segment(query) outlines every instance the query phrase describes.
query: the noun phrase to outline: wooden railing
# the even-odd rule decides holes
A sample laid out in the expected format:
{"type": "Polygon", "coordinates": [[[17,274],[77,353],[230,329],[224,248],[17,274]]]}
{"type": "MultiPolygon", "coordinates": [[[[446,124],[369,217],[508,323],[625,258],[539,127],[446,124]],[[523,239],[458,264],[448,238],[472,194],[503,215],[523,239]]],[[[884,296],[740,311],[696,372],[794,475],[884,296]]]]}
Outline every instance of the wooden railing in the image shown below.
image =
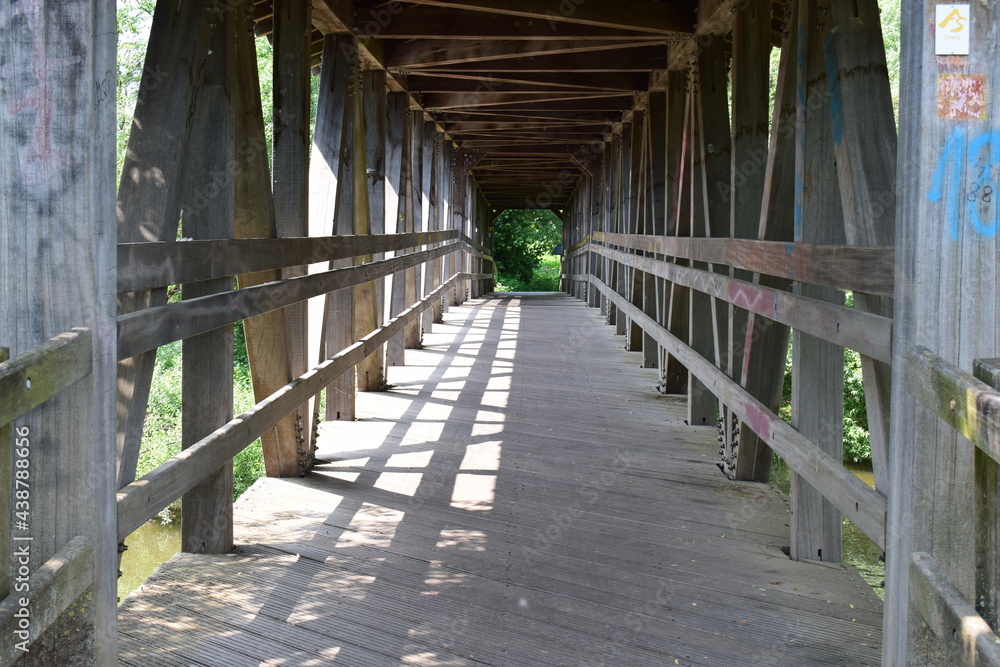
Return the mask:
{"type": "Polygon", "coordinates": [[[120,360],[174,341],[185,339],[302,301],[385,278],[423,264],[428,267],[425,294],[396,315],[193,444],[141,478],[123,487],[118,494],[118,542],[208,477],[297,408],[374,353],[464,281],[492,279],[492,273],[470,273],[461,269],[474,257],[477,269],[493,259],[481,248],[474,247],[455,230],[419,233],[330,237],[314,239],[254,239],[128,244],[119,245],[119,262],[124,268],[119,279],[119,293],[161,287],[178,282],[208,280],[255,271],[272,270],[351,258],[362,263],[136,311],[118,316],[120,360]],[[442,263],[434,261],[452,255],[459,270],[447,277],[439,275],[442,263]],[[391,258],[372,261],[372,256],[391,251],[401,253],[391,258]]]}
{"type": "MultiPolygon", "coordinates": [[[[736,278],[718,271],[720,266],[773,276],[790,281],[818,284],[883,296],[892,294],[893,248],[813,245],[731,239],[707,239],[617,234],[594,232],[587,243],[570,252],[591,252],[616,266],[659,277],[671,284],[708,295],[715,301],[734,307],[855,351],[878,361],[891,362],[892,319],[736,278]],[[709,264],[707,268],[696,268],[694,262],[709,264]]],[[[782,419],[747,390],[739,375],[740,359],[733,360],[735,371],[728,371],[690,345],[596,274],[573,274],[571,281],[587,280],[614,307],[680,363],[745,424],[787,462],[790,468],[853,522],[880,547],[885,548],[887,503],[885,497],[866,485],[836,459],[782,419]]],[[[713,328],[702,335],[714,336],[716,360],[720,358],[720,333],[712,306],[713,328]]]]}
{"type": "MultiPolygon", "coordinates": [[[[0,602],[0,631],[9,641],[0,642],[0,664],[13,664],[43,632],[94,582],[94,547],[86,537],[76,536],[39,568],[30,571],[31,536],[12,531],[8,517],[28,516],[30,509],[31,472],[29,467],[19,465],[20,460],[27,464],[29,456],[27,433],[17,429],[11,432],[12,422],[90,375],[92,371],[92,334],[90,329],[77,328],[53,338],[13,360],[8,360],[8,350],[0,347],[0,423],[0,490],[0,517],[0,563],[4,564],[0,578],[0,593],[6,597],[0,602]],[[23,555],[16,549],[11,553],[11,544],[24,546],[23,555]],[[10,506],[13,497],[16,506],[10,506]]],[[[26,526],[31,523],[26,520],[14,526],[26,526]]]]}
{"type": "MultiPolygon", "coordinates": [[[[974,496],[983,507],[968,509],[990,517],[996,510],[988,506],[992,502],[1000,452],[1000,359],[974,360],[974,376],[936,356],[928,348],[916,347],[907,354],[907,387],[911,395],[936,414],[976,447],[976,491],[974,496]]],[[[911,555],[909,572],[910,598],[925,623],[949,649],[957,664],[1000,666],[1000,641],[987,619],[997,622],[998,598],[997,581],[991,576],[1000,555],[995,539],[983,539],[982,570],[975,593],[976,604],[970,603],[937,563],[931,554],[917,551],[911,555]]],[[[996,531],[996,525],[985,526],[986,531],[996,531]]]]}

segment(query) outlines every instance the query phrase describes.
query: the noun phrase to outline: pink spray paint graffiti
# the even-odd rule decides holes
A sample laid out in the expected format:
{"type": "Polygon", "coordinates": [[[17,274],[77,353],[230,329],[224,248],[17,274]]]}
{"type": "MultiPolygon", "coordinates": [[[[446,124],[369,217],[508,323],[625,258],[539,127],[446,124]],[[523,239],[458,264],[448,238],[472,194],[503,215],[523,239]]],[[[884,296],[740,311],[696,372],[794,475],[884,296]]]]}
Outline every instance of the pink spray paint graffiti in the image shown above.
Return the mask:
{"type": "Polygon", "coordinates": [[[33,183],[47,181],[70,162],[70,157],[60,148],[69,129],[62,127],[61,116],[54,100],[53,90],[75,77],[75,68],[84,61],[83,55],[70,55],[77,43],[77,37],[69,32],[71,23],[59,9],[47,8],[43,0],[24,0],[0,5],[0,34],[8,49],[8,56],[0,67],[0,79],[8,101],[1,107],[3,130],[17,145],[18,168],[22,182],[29,186],[33,183]],[[49,48],[58,43],[59,48],[49,48]],[[66,51],[66,56],[57,52],[66,51]]]}

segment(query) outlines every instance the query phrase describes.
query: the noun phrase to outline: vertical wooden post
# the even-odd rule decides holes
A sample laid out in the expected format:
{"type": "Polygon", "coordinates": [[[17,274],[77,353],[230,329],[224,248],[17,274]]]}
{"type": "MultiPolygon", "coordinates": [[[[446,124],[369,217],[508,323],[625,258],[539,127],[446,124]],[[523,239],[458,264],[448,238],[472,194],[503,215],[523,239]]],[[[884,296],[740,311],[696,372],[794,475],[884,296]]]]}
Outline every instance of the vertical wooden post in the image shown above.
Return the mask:
{"type": "MultiPolygon", "coordinates": [[[[733,30],[732,98],[733,120],[731,189],[726,193],[731,205],[732,238],[758,239],[765,186],[765,176],[768,153],[768,74],[770,46],[770,4],[765,0],[755,0],[736,14],[733,30]]],[[[770,450],[758,445],[758,440],[746,424],[738,424],[734,430],[728,414],[723,433],[722,469],[727,475],[739,479],[765,480],[770,467],[770,450]],[[738,459],[742,455],[751,464],[743,469],[740,476],[738,459]],[[768,460],[759,462],[754,454],[762,448],[768,460]]],[[[744,384],[743,361],[749,347],[755,345],[755,336],[760,330],[765,318],[751,318],[745,309],[730,306],[729,359],[728,373],[736,380],[744,384]]],[[[735,269],[730,274],[739,280],[756,281],[752,272],[735,269]]]]}
{"type": "MultiPolygon", "coordinates": [[[[343,182],[348,176],[343,153],[346,141],[347,106],[346,101],[352,63],[357,56],[352,37],[340,35],[328,35],[324,41],[323,61],[310,167],[310,236],[346,234],[353,232],[353,197],[343,182]]],[[[321,356],[324,360],[353,341],[353,303],[351,290],[344,289],[326,296],[321,318],[317,318],[322,324],[319,347],[321,356]]],[[[326,388],[326,419],[331,420],[350,420],[354,418],[354,370],[342,375],[326,388]]],[[[331,261],[331,269],[352,265],[351,259],[331,261]]],[[[311,307],[311,314],[319,315],[318,310],[311,307]]]]}
{"type": "MultiPolygon", "coordinates": [[[[452,213],[451,228],[464,232],[468,194],[468,177],[465,171],[465,157],[463,153],[456,151],[453,169],[451,208],[452,213]]],[[[465,252],[460,249],[451,254],[452,273],[465,272],[465,252]]],[[[450,291],[451,297],[451,305],[460,306],[464,300],[464,281],[457,281],[455,287],[450,291]]]]}
{"type": "MultiPolygon", "coordinates": [[[[159,2],[154,13],[145,62],[117,196],[118,241],[122,243],[155,240],[172,241],[176,239],[180,214],[180,168],[189,144],[190,126],[188,122],[198,90],[198,77],[194,72],[195,63],[200,63],[209,48],[210,23],[204,2],[187,3],[179,10],[169,2],[159,2]],[[164,78],[162,72],[179,72],[184,76],[164,78]]],[[[118,386],[116,447],[117,453],[117,484],[120,488],[134,481],[157,351],[153,350],[118,363],[118,386]]],[[[166,288],[121,295],[117,311],[122,314],[167,303],[166,288]]]]}
{"type": "MultiPolygon", "coordinates": [[[[646,118],[644,110],[636,109],[633,113],[633,120],[628,141],[628,160],[625,166],[628,172],[628,188],[626,194],[628,200],[626,233],[633,234],[646,233],[641,218],[641,207],[640,198],[643,194],[642,187],[643,150],[646,118]]],[[[628,283],[628,291],[630,302],[641,310],[643,303],[644,272],[631,268],[628,283]]],[[[627,329],[626,350],[642,351],[643,335],[641,327],[633,321],[629,321],[627,329]]]]}
{"type": "MultiPolygon", "coordinates": [[[[692,224],[692,236],[729,236],[729,207],[717,194],[729,190],[730,144],[724,46],[721,40],[715,39],[698,54],[694,70],[695,75],[691,116],[694,154],[691,162],[692,224]]],[[[715,299],[694,290],[690,296],[690,345],[705,357],[724,367],[725,363],[720,357],[720,333],[725,330],[725,313],[715,299]]],[[[715,425],[719,411],[718,399],[693,375],[689,375],[688,394],[689,425],[715,425]]],[[[695,262],[694,267],[710,269],[706,264],[695,262]]]]}
{"type": "MultiPolygon", "coordinates": [[[[796,3],[791,3],[786,14],[786,24],[790,26],[782,43],[771,135],[764,172],[764,189],[757,237],[764,240],[790,242],[794,240],[794,209],[786,203],[794,200],[795,164],[794,142],[795,130],[795,100],[796,52],[798,39],[796,3]]],[[[782,392],[789,341],[789,328],[766,318],[751,315],[748,319],[747,336],[744,344],[740,375],[741,382],[749,393],[760,400],[773,411],[777,412],[782,392]]],[[[764,482],[769,479],[772,457],[771,448],[743,421],[739,426],[739,446],[736,455],[734,479],[764,482]]],[[[760,284],[771,288],[785,290],[790,288],[789,280],[765,275],[758,276],[760,284]]]]}
{"type": "Polygon", "coordinates": [[[13,423],[13,433],[27,442],[30,482],[30,516],[24,527],[14,526],[15,537],[30,537],[30,567],[34,571],[77,536],[85,536],[94,547],[93,582],[79,600],[33,644],[23,664],[112,664],[117,661],[115,471],[116,270],[115,249],[115,6],[111,2],[81,0],[61,3],[56,11],[29,3],[6,3],[0,22],[4,33],[4,102],[0,109],[0,259],[0,340],[14,358],[75,326],[92,329],[92,374],[13,423]]]}
{"type": "MultiPolygon", "coordinates": [[[[408,142],[410,147],[409,160],[409,186],[407,190],[407,231],[414,232],[422,231],[424,227],[424,213],[423,202],[424,186],[423,163],[423,125],[422,110],[412,108],[407,116],[408,130],[408,142]]],[[[405,300],[407,308],[419,300],[421,271],[421,267],[416,266],[405,270],[405,300]]],[[[415,318],[404,327],[403,335],[404,347],[414,349],[421,347],[420,320],[415,318]]]]}
{"type": "MultiPolygon", "coordinates": [[[[666,233],[676,236],[690,236],[690,225],[688,212],[690,203],[681,190],[684,170],[682,147],[684,142],[686,93],[687,81],[686,73],[673,70],[668,73],[667,92],[667,126],[665,151],[668,184],[666,233]]],[[[689,324],[689,307],[690,289],[666,282],[664,298],[666,325],[670,332],[681,340],[687,340],[689,324]]],[[[675,358],[664,353],[664,358],[661,362],[662,374],[661,384],[663,393],[680,394],[687,392],[688,372],[675,358]]],[[[675,260],[682,265],[687,265],[687,260],[675,260]]]]}
{"type": "MultiPolygon", "coordinates": [[[[432,121],[426,131],[430,133],[431,149],[433,154],[430,191],[431,201],[431,230],[441,230],[444,210],[442,179],[444,175],[443,163],[444,159],[444,136],[442,132],[438,131],[436,126],[432,121]]],[[[442,283],[443,263],[441,257],[433,260],[431,289],[436,289],[442,283]]],[[[442,319],[441,299],[437,299],[432,305],[430,323],[440,323],[442,319]]]]}
{"type": "MultiPolygon", "coordinates": [[[[594,231],[599,229],[601,212],[601,195],[603,179],[603,169],[601,165],[603,157],[599,161],[595,160],[595,165],[592,169],[592,175],[587,179],[588,185],[588,197],[585,203],[585,218],[584,235],[591,235],[594,231]]],[[[600,264],[596,254],[588,251],[585,255],[586,274],[599,276],[600,264]]],[[[588,281],[586,289],[588,307],[599,308],[601,301],[598,290],[591,288],[588,281]]]]}
{"type": "MultiPolygon", "coordinates": [[[[975,472],[974,493],[976,504],[974,509],[977,525],[975,601],[978,612],[996,632],[1000,613],[1000,548],[1000,505],[997,501],[1000,496],[1000,467],[996,461],[981,449],[976,448],[974,454],[974,468],[975,472]]],[[[973,370],[976,378],[1000,391],[1000,359],[976,359],[973,370]]]]}
{"type": "Polygon", "coordinates": [[[928,552],[968,601],[977,604],[977,539],[982,518],[974,509],[982,502],[996,504],[1000,499],[995,487],[983,501],[976,499],[974,447],[935,414],[918,403],[908,392],[907,356],[918,343],[962,370],[971,371],[975,359],[1000,357],[997,338],[1000,238],[997,234],[996,171],[1000,162],[996,125],[1000,107],[996,94],[984,92],[1000,78],[1000,45],[992,37],[998,21],[995,6],[969,3],[970,16],[960,17],[971,29],[969,55],[935,56],[935,32],[958,25],[952,16],[942,28],[935,18],[935,2],[904,3],[901,81],[896,270],[894,305],[889,513],[887,531],[887,568],[883,663],[894,665],[952,664],[934,641],[928,642],[926,629],[910,598],[909,565],[913,552],[928,552]]]}
{"type": "MultiPolygon", "coordinates": [[[[623,180],[622,175],[624,129],[621,135],[613,135],[610,146],[610,159],[608,190],[609,204],[608,231],[615,233],[622,233],[622,202],[623,180]]],[[[625,268],[608,259],[610,284],[618,294],[624,294],[624,276],[625,268]]],[[[616,306],[609,302],[607,307],[608,323],[615,326],[616,335],[624,335],[626,322],[625,317],[620,315],[616,306]]]]}
{"type": "MultiPolygon", "coordinates": [[[[182,235],[194,239],[227,239],[234,235],[234,181],[223,177],[235,158],[234,97],[227,88],[228,75],[238,66],[238,26],[234,12],[226,12],[212,36],[211,48],[201,64],[201,88],[192,122],[191,139],[199,149],[189,152],[183,168],[182,235]],[[207,190],[205,183],[215,185],[207,190]]],[[[186,449],[231,419],[233,408],[233,328],[226,327],[186,339],[182,343],[182,449],[186,449]]],[[[231,460],[182,497],[182,551],[196,553],[226,553],[233,546],[233,472],[231,460]]],[[[232,277],[182,285],[182,297],[186,300],[233,289],[232,277]]]]}
{"type": "MultiPolygon", "coordinates": [[[[645,144],[647,146],[650,182],[648,187],[649,207],[649,226],[648,233],[659,236],[666,235],[667,201],[667,163],[666,156],[667,108],[667,97],[664,91],[652,91],[649,95],[648,128],[645,144]]],[[[646,273],[643,290],[644,299],[643,306],[644,312],[665,327],[666,321],[663,299],[665,280],[646,273]]],[[[643,341],[644,367],[653,368],[660,368],[662,380],[664,368],[660,365],[663,357],[662,349],[651,335],[646,334],[643,341]]],[[[664,259],[663,255],[658,255],[658,259],[664,259]]]]}
{"type": "MultiPolygon", "coordinates": [[[[365,159],[367,175],[369,218],[369,229],[371,234],[386,234],[386,189],[387,98],[386,73],[382,70],[372,70],[363,72],[365,135],[365,159]]],[[[381,326],[385,319],[385,303],[386,279],[380,279],[375,282],[375,326],[381,326]]],[[[384,345],[373,356],[380,372],[380,382],[377,388],[381,390],[385,388],[385,347],[384,345]]],[[[372,258],[373,262],[384,259],[386,253],[376,253],[372,258]]],[[[359,389],[361,384],[359,376],[359,389]]]]}
{"type": "MultiPolygon", "coordinates": [[[[351,193],[353,201],[353,233],[357,235],[372,234],[369,192],[376,187],[370,180],[382,183],[378,176],[378,165],[372,170],[367,169],[367,157],[370,152],[377,160],[380,140],[377,129],[369,138],[367,130],[366,111],[370,107],[377,116],[383,109],[377,100],[384,99],[385,92],[384,81],[380,76],[367,76],[362,73],[360,61],[356,59],[349,88],[350,117],[351,193]],[[367,104],[370,97],[372,108],[367,104]]],[[[377,309],[376,282],[372,281],[353,287],[353,342],[362,338],[380,325],[380,317],[377,309]]],[[[356,366],[358,391],[377,391],[384,389],[384,379],[381,350],[376,350],[356,366]]],[[[372,261],[372,255],[356,258],[355,263],[360,264],[372,261]]],[[[383,212],[379,210],[378,214],[382,220],[383,212]]]]}
{"type": "MultiPolygon", "coordinates": [[[[613,159],[613,138],[605,143],[601,158],[601,180],[599,198],[599,219],[595,227],[603,232],[612,232],[611,217],[611,187],[613,159]]],[[[613,287],[614,283],[611,274],[611,264],[609,258],[599,255],[597,261],[597,274],[608,286],[613,287]]],[[[614,324],[614,304],[601,292],[596,292],[599,296],[600,311],[608,324],[614,324]]]]}
{"type": "MultiPolygon", "coordinates": [[[[385,207],[386,231],[391,229],[396,233],[404,233],[407,228],[408,208],[406,191],[408,178],[406,165],[409,160],[409,149],[407,143],[407,95],[402,92],[389,92],[387,100],[387,112],[386,199],[385,207]]],[[[394,317],[407,308],[405,288],[406,271],[400,271],[391,276],[390,317],[394,317]]],[[[405,365],[404,336],[401,331],[388,341],[386,361],[387,365],[405,365]]]]}
{"type": "MultiPolygon", "coordinates": [[[[837,76],[831,89],[835,125],[833,134],[847,242],[858,245],[894,246],[897,138],[877,0],[860,0],[851,8],[841,3],[831,3],[832,18],[838,29],[832,34],[833,48],[824,44],[828,71],[837,71],[837,76]]],[[[891,401],[891,365],[862,356],[862,365],[866,406],[876,489],[887,495],[889,487],[889,405],[891,401]]],[[[892,299],[855,292],[854,308],[892,318],[892,299]]]]}
{"type": "MultiPolygon", "coordinates": [[[[322,68],[320,74],[319,91],[309,166],[309,236],[327,236],[335,233],[335,220],[337,189],[339,174],[340,152],[344,108],[340,101],[346,96],[348,63],[339,46],[349,38],[328,35],[324,40],[322,68]]],[[[315,360],[326,359],[325,332],[325,322],[328,297],[319,297],[310,300],[308,309],[309,335],[309,351],[315,360]]],[[[309,268],[309,272],[318,272],[324,268],[316,265],[309,268]]],[[[334,392],[330,389],[327,397],[334,392]]]]}
{"type": "MultiPolygon", "coordinates": [[[[614,175],[614,188],[611,199],[614,213],[611,219],[612,231],[618,234],[628,234],[629,194],[629,180],[631,161],[630,155],[631,125],[623,125],[621,135],[615,135],[617,142],[614,152],[615,156],[614,175]]],[[[616,292],[627,299],[629,295],[629,267],[615,261],[613,271],[614,287],[616,292]]],[[[628,331],[628,318],[615,308],[615,335],[625,336],[628,331]]],[[[626,348],[629,340],[626,338],[626,348]]]]}
{"type": "MultiPolygon", "coordinates": [[[[438,229],[440,212],[438,199],[439,155],[436,126],[433,121],[426,121],[423,125],[424,157],[424,168],[426,188],[427,209],[426,226],[426,231],[434,231],[438,229]]],[[[438,286],[440,268],[438,259],[425,265],[423,291],[425,295],[430,293],[438,286]]],[[[429,308],[421,315],[421,327],[424,332],[429,333],[435,320],[435,313],[433,308],[429,308]]]]}
{"type": "MultiPolygon", "coordinates": [[[[844,244],[843,226],[830,118],[830,100],[825,94],[829,87],[823,60],[822,46],[831,28],[828,3],[824,0],[799,0],[797,63],[795,229],[796,242],[844,244]]],[[[842,457],[843,401],[843,348],[795,329],[793,333],[792,425],[838,461],[842,457]]],[[[841,555],[841,516],[836,508],[793,472],[792,477],[791,558],[802,559],[839,562],[841,555]]],[[[813,285],[798,285],[796,291],[806,297],[843,303],[843,294],[832,288],[813,285]]]]}
{"type": "MultiPolygon", "coordinates": [[[[274,3],[273,30],[273,163],[272,184],[277,236],[282,237],[309,237],[308,172],[311,92],[309,63],[311,28],[311,10],[309,0],[278,0],[274,3]]],[[[318,363],[318,350],[309,346],[308,303],[299,303],[286,307],[289,375],[294,378],[300,376],[318,363]]],[[[315,399],[311,399],[295,410],[293,417],[297,448],[312,453],[314,446],[311,425],[315,399]]],[[[283,268],[281,275],[283,279],[306,275],[307,266],[283,268]]]]}
{"type": "MultiPolygon", "coordinates": [[[[441,216],[440,229],[449,229],[451,224],[453,204],[453,191],[452,187],[454,167],[454,150],[452,142],[447,140],[442,136],[441,174],[440,185],[441,216]]],[[[452,266],[452,256],[441,258],[441,271],[442,281],[450,278],[453,273],[452,266]]],[[[448,308],[448,297],[446,293],[441,297],[440,302],[442,317],[448,308]]]]}
{"type": "MultiPolygon", "coordinates": [[[[229,38],[232,57],[225,73],[226,90],[233,99],[235,123],[232,133],[232,156],[213,177],[233,184],[235,236],[241,238],[264,238],[278,236],[269,170],[255,46],[251,23],[246,11],[223,12],[227,21],[233,21],[229,38]],[[219,173],[232,175],[227,178],[219,177],[219,173]]],[[[259,402],[293,380],[289,357],[284,351],[289,348],[287,312],[283,309],[250,318],[243,323],[255,397],[259,402]]],[[[311,451],[303,445],[309,417],[301,408],[284,418],[261,437],[265,468],[269,476],[300,476],[311,464],[311,451]]],[[[238,285],[242,288],[278,280],[280,271],[271,270],[237,276],[238,285]]],[[[209,134],[218,129],[209,126],[204,131],[209,134]]]]}

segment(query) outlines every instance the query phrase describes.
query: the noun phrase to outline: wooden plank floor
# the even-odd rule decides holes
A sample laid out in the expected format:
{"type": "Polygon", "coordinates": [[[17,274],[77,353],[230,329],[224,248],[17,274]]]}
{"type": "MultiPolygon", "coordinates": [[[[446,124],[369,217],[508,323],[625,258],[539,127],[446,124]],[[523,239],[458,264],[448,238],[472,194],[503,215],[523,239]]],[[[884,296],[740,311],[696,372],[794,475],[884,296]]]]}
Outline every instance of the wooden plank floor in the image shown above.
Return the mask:
{"type": "Polygon", "coordinates": [[[728,482],[718,470],[715,428],[685,426],[683,400],[655,393],[656,371],[639,368],[640,354],[627,351],[596,311],[569,296],[548,296],[485,299],[449,311],[419,351],[406,351],[407,367],[389,368],[390,392],[359,396],[359,421],[323,424],[319,455],[325,462],[303,480],[262,479],[237,503],[237,551],[225,556],[177,555],[121,606],[121,661],[133,665],[568,665],[875,665],[880,657],[881,602],[848,566],[790,562],[779,549],[787,543],[787,502],[770,486],[728,482]]]}

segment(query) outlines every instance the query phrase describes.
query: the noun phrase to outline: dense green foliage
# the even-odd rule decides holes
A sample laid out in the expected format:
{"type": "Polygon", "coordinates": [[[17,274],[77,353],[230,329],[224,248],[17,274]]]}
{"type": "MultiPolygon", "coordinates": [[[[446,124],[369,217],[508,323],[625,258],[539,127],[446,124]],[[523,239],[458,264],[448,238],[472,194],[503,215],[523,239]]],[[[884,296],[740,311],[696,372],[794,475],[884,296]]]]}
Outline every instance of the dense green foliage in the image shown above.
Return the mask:
{"type": "Polygon", "coordinates": [[[539,265],[534,269],[530,278],[526,281],[514,277],[504,276],[498,276],[495,291],[500,292],[532,292],[555,291],[559,290],[561,267],[561,260],[560,256],[548,254],[542,258],[539,265]]]}
{"type": "MultiPolygon", "coordinates": [[[[498,284],[517,290],[531,283],[534,270],[541,265],[543,257],[550,254],[557,244],[561,243],[562,223],[556,215],[549,211],[541,210],[506,210],[494,221],[494,233],[492,253],[497,266],[498,284]]],[[[523,291],[536,291],[526,287],[523,291]]],[[[558,279],[554,289],[558,288],[558,279]]]]}
{"type": "MultiPolygon", "coordinates": [[[[182,392],[181,342],[176,342],[158,349],[136,475],[141,477],[179,452],[181,443],[182,392]]],[[[118,7],[117,163],[119,178],[123,167],[134,109],[142,81],[147,40],[156,0],[119,0],[118,7]]],[[[255,403],[251,382],[242,324],[234,326],[235,336],[234,367],[234,415],[243,412],[255,403]]],[[[234,497],[238,497],[265,472],[259,439],[234,458],[234,497]]],[[[270,133],[271,97],[271,48],[267,40],[257,39],[257,46],[266,131],[270,133]]],[[[178,502],[160,514],[162,520],[170,521],[177,517],[178,502]]],[[[179,299],[179,290],[172,288],[169,292],[169,301],[179,299]]],[[[150,81],[156,84],[155,72],[150,81]]]]}
{"type": "MultiPolygon", "coordinates": [[[[860,356],[856,351],[845,349],[844,358],[844,375],[843,458],[844,463],[871,464],[871,450],[866,405],[865,401],[860,356]]],[[[787,423],[791,423],[791,394],[792,350],[789,346],[779,414],[787,423]]],[[[853,295],[848,291],[846,302],[847,307],[853,307],[853,295]]]]}
{"type": "MultiPolygon", "coordinates": [[[[181,342],[175,342],[158,349],[154,374],[143,433],[137,476],[142,476],[180,452],[181,440],[182,390],[181,342]]],[[[242,323],[234,326],[235,338],[234,375],[234,415],[243,412],[255,404],[245,346],[242,323]]],[[[264,473],[260,441],[258,440],[234,458],[234,498],[238,497],[264,473]]],[[[161,513],[161,520],[169,521],[176,517],[176,505],[161,513]]]]}

